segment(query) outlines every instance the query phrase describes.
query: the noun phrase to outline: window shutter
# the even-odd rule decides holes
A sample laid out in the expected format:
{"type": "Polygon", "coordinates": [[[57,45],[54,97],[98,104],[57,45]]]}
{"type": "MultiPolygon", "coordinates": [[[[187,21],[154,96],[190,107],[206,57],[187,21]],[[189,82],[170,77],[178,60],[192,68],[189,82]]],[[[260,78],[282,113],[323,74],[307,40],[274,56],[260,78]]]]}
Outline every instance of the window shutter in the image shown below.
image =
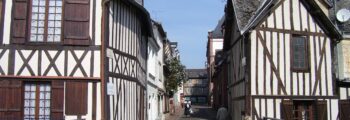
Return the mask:
{"type": "Polygon", "coordinates": [[[89,6],[90,0],[65,0],[64,9],[64,35],[64,40],[64,44],[69,45],[90,45],[91,41],[89,35],[89,28],[90,8],[89,6]]]}
{"type": "Polygon", "coordinates": [[[52,105],[51,111],[51,115],[52,119],[57,120],[64,120],[63,111],[63,106],[64,102],[63,104],[64,98],[64,82],[62,81],[52,81],[52,98],[51,107],[52,105]]]}
{"type": "Polygon", "coordinates": [[[325,101],[317,101],[317,109],[316,107],[317,112],[316,115],[318,119],[316,120],[327,120],[327,102],[325,101]]]}
{"type": "Polygon", "coordinates": [[[83,82],[66,82],[66,95],[65,114],[70,115],[86,115],[87,113],[87,83],[83,82]]]}
{"type": "Polygon", "coordinates": [[[350,101],[348,100],[340,100],[339,102],[339,106],[340,112],[339,110],[340,114],[340,120],[350,120],[350,114],[348,113],[350,110],[350,101]]]}
{"type": "Polygon", "coordinates": [[[29,1],[27,0],[14,0],[13,15],[12,32],[11,41],[12,43],[21,44],[25,43],[27,26],[27,5],[29,1]]]}
{"type": "Polygon", "coordinates": [[[3,120],[20,120],[22,115],[21,113],[22,107],[22,83],[21,81],[13,80],[0,80],[0,119],[3,120]]]}
{"type": "Polygon", "coordinates": [[[293,116],[293,102],[288,100],[284,100],[286,101],[282,101],[282,106],[281,111],[282,115],[281,113],[283,119],[286,120],[292,120],[293,116]]]}

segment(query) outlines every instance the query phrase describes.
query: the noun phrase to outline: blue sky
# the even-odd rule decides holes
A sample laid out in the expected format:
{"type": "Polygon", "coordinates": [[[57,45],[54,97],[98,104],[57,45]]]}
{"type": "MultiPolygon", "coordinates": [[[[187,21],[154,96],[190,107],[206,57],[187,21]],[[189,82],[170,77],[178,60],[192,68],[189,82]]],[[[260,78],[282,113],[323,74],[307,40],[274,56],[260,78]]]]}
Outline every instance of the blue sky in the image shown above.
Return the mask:
{"type": "Polygon", "coordinates": [[[213,30],[217,24],[219,20],[224,13],[225,0],[144,0],[145,6],[148,11],[153,19],[162,23],[163,27],[167,33],[168,37],[171,41],[178,41],[178,46],[180,51],[181,61],[187,68],[204,68],[206,59],[206,52],[207,34],[209,30],[213,30]]]}

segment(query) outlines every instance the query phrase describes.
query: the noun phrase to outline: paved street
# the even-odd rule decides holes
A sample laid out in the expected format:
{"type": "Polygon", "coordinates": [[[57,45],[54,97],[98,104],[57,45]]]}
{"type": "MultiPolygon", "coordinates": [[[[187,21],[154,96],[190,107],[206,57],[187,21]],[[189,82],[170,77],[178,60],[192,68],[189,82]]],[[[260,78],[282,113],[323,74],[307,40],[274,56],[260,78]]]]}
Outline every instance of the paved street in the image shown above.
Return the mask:
{"type": "Polygon", "coordinates": [[[171,115],[167,115],[165,119],[168,120],[215,120],[216,112],[209,106],[205,106],[193,105],[192,108],[194,112],[195,113],[191,115],[186,117],[183,113],[184,110],[180,107],[177,107],[175,114],[171,115]]]}

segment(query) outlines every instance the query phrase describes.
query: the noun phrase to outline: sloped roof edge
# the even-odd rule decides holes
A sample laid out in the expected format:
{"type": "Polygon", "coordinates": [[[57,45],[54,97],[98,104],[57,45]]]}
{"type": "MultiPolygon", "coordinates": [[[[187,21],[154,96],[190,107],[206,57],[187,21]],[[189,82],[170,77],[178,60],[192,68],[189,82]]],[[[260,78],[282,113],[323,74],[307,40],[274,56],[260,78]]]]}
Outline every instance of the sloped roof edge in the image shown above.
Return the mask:
{"type": "Polygon", "coordinates": [[[245,28],[244,28],[240,31],[242,35],[249,31],[250,30],[256,27],[261,21],[263,19],[269,15],[268,13],[272,10],[272,7],[280,0],[268,0],[270,1],[265,1],[262,6],[258,9],[256,14],[251,18],[245,28]]]}
{"type": "MultiPolygon", "coordinates": [[[[318,5],[314,0],[300,0],[303,4],[307,10],[318,24],[325,32],[329,37],[339,40],[342,39],[342,35],[341,34],[327,16],[323,13],[321,9],[318,5]]],[[[268,2],[265,2],[264,4],[252,18],[245,28],[242,31],[241,29],[241,33],[242,35],[248,32],[256,27],[264,18],[268,17],[269,13],[279,0],[272,0],[268,2]]]]}
{"type": "Polygon", "coordinates": [[[152,24],[149,12],[141,5],[136,2],[137,1],[131,0],[121,0],[124,1],[126,3],[131,5],[137,8],[137,10],[141,12],[142,16],[141,18],[144,20],[142,21],[146,23],[146,24],[147,30],[148,28],[147,33],[148,33],[150,37],[154,38],[153,30],[152,28],[152,24]]]}
{"type": "Polygon", "coordinates": [[[342,34],[339,31],[331,21],[325,14],[318,5],[315,1],[316,0],[301,0],[301,1],[314,19],[320,26],[325,32],[326,34],[332,38],[339,40],[343,39],[342,38],[342,34]],[[316,18],[318,19],[315,19],[316,18]]]}

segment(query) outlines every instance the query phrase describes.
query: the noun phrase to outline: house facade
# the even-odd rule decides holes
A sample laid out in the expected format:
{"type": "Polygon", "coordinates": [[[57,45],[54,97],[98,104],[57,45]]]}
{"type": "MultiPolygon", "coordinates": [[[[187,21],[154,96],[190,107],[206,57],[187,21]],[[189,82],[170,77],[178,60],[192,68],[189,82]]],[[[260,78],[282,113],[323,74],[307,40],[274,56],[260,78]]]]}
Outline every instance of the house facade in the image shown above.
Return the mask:
{"type": "Polygon", "coordinates": [[[122,0],[106,1],[96,0],[92,1],[88,0],[75,1],[71,0],[1,0],[0,63],[0,119],[52,119],[56,120],[83,119],[91,120],[102,119],[113,119],[128,120],[135,119],[142,120],[147,119],[146,77],[147,46],[148,38],[153,38],[151,23],[148,13],[142,5],[132,0],[122,0]]]}
{"type": "Polygon", "coordinates": [[[212,103],[214,98],[213,97],[213,86],[214,88],[213,81],[214,83],[213,78],[215,70],[215,56],[217,52],[222,50],[223,44],[223,33],[222,29],[223,23],[225,19],[225,16],[223,16],[219,21],[217,25],[213,31],[208,32],[208,37],[206,55],[207,59],[206,64],[208,75],[208,80],[210,81],[209,88],[209,98],[208,103],[212,103]]]}
{"type": "Polygon", "coordinates": [[[334,120],[338,119],[339,112],[338,107],[339,99],[339,95],[336,91],[337,87],[336,84],[334,67],[335,67],[334,59],[336,55],[335,48],[336,44],[342,38],[340,34],[324,12],[316,0],[282,0],[260,1],[255,0],[247,1],[229,0],[225,9],[226,13],[224,44],[224,51],[227,53],[228,69],[229,74],[228,79],[228,109],[233,120],[245,119],[279,119],[290,120],[294,119],[327,120],[334,120]]]}
{"type": "Polygon", "coordinates": [[[151,39],[148,44],[148,59],[147,63],[148,67],[148,80],[147,85],[148,103],[149,107],[148,108],[148,120],[163,119],[163,114],[165,111],[164,106],[165,108],[165,99],[167,96],[165,95],[164,80],[163,68],[164,64],[163,60],[163,39],[166,38],[165,33],[160,23],[156,22],[157,21],[152,21],[153,30],[155,38],[156,39],[151,39]]]}
{"type": "Polygon", "coordinates": [[[206,104],[208,100],[209,90],[209,81],[208,81],[206,69],[185,69],[187,76],[188,74],[188,79],[183,85],[184,99],[186,100],[190,100],[192,104],[206,104]]]}

